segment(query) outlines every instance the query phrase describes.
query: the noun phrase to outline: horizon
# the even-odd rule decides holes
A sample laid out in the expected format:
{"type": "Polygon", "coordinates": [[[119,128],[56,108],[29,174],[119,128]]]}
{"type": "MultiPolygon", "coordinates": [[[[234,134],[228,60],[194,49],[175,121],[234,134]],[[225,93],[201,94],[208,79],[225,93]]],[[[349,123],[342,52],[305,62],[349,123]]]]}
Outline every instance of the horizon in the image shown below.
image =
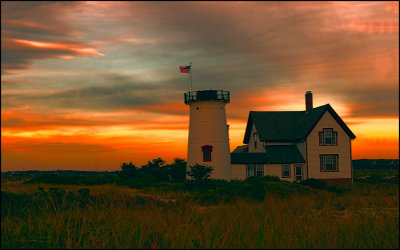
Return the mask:
{"type": "Polygon", "coordinates": [[[249,111],[305,111],[305,91],[312,91],[314,108],[329,103],[355,135],[351,148],[353,160],[370,159],[399,160],[399,2],[368,2],[122,2],[2,2],[1,6],[2,36],[1,101],[1,172],[14,171],[45,171],[64,170],[87,171],[118,171],[122,163],[131,162],[139,167],[158,157],[170,163],[176,158],[186,159],[189,122],[189,107],[184,104],[184,93],[189,90],[188,76],[179,71],[179,66],[193,65],[193,89],[220,89],[230,91],[231,101],[226,106],[231,152],[242,143],[249,111]]]}
{"type": "MultiPolygon", "coordinates": [[[[56,169],[42,170],[30,169],[28,170],[15,170],[5,171],[1,171],[1,173],[12,172],[21,172],[38,171],[74,171],[91,172],[110,172],[121,171],[120,169],[112,170],[101,170],[103,171],[97,170],[83,170],[65,169],[56,169]]],[[[356,160],[372,160],[370,161],[379,160],[395,160],[399,161],[399,159],[352,159],[353,161],[356,160]]],[[[132,164],[136,166],[135,167],[140,168],[143,166],[137,166],[133,163],[132,164]]],[[[167,162],[167,164],[169,163],[173,163],[171,162],[167,162]]],[[[185,158],[184,160],[186,161],[185,158]]]]}

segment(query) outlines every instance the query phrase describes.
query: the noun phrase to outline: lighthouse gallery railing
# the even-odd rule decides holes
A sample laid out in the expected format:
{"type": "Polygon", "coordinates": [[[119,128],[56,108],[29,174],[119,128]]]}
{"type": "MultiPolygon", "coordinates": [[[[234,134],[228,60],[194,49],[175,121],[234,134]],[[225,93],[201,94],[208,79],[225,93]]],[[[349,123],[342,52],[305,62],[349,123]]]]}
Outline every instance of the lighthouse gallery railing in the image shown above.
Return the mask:
{"type": "Polygon", "coordinates": [[[194,101],[211,100],[219,101],[230,102],[230,95],[229,91],[217,90],[200,90],[198,91],[191,91],[184,93],[184,98],[185,104],[187,104],[194,101]]]}

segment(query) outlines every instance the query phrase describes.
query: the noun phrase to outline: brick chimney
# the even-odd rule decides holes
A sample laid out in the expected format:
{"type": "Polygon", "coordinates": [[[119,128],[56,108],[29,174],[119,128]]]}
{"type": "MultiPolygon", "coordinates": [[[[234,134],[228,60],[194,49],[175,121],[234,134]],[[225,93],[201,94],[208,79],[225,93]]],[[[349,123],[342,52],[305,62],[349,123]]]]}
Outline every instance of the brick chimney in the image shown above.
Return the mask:
{"type": "Polygon", "coordinates": [[[312,93],[311,91],[307,91],[305,95],[305,97],[306,111],[307,111],[313,108],[313,102],[312,93]]]}

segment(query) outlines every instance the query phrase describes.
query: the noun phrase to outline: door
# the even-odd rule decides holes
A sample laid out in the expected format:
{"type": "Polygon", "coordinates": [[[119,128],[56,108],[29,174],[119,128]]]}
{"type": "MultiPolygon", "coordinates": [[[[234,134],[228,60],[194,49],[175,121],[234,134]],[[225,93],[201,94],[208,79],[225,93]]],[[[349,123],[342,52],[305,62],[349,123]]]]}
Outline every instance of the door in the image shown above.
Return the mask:
{"type": "Polygon", "coordinates": [[[303,177],[302,165],[295,165],[295,179],[296,181],[300,181],[304,178],[303,177]]]}

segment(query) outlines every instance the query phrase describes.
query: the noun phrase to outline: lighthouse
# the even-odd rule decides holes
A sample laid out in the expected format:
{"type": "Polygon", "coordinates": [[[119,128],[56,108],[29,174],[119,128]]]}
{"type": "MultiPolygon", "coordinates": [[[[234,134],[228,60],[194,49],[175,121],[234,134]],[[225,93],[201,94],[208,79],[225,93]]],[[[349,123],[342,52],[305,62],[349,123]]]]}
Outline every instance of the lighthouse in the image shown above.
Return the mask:
{"type": "Polygon", "coordinates": [[[197,164],[210,166],[214,169],[211,174],[211,178],[216,179],[220,179],[231,180],[231,169],[230,149],[229,144],[228,127],[226,119],[225,105],[230,102],[230,95],[229,91],[217,90],[198,90],[184,93],[184,100],[186,105],[189,105],[190,109],[189,134],[188,139],[187,166],[191,166],[197,164]]]}

